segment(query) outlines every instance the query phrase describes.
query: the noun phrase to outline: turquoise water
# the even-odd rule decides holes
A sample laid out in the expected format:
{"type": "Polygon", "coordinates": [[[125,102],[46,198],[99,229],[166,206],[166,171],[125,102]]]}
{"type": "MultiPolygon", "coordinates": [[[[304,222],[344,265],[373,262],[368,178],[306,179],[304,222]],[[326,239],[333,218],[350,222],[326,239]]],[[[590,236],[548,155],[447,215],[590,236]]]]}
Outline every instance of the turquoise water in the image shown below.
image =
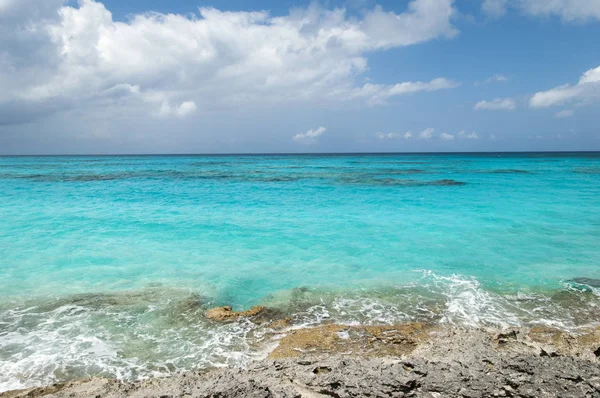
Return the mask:
{"type": "Polygon", "coordinates": [[[88,375],[136,378],[193,368],[244,363],[263,354],[270,341],[267,328],[247,322],[216,326],[202,317],[206,307],[229,304],[239,310],[261,303],[293,317],[297,326],[327,321],[377,323],[423,320],[471,325],[512,325],[541,323],[571,329],[599,321],[598,288],[569,282],[574,278],[600,279],[600,153],[569,154],[236,156],[0,157],[0,391],[88,375]]]}

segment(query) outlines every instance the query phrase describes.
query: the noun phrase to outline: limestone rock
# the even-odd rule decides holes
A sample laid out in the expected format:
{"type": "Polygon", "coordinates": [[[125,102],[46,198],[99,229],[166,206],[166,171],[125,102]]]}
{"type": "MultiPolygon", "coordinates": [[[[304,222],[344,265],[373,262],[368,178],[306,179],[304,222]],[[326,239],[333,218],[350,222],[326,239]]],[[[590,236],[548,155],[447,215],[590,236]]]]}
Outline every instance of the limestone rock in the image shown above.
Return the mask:
{"type": "Polygon", "coordinates": [[[211,309],[206,312],[206,317],[212,320],[223,322],[224,321],[231,321],[236,320],[241,317],[252,317],[257,315],[265,311],[265,306],[255,306],[250,309],[251,310],[239,312],[234,311],[230,306],[225,306],[223,307],[218,307],[211,309]]]}

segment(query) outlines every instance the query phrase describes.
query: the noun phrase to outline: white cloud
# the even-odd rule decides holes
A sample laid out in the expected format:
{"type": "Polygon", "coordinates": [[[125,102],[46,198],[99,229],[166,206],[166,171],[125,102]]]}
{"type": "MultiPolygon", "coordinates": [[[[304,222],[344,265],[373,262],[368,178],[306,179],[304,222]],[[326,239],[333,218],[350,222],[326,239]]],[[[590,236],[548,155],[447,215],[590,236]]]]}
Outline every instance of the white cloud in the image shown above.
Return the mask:
{"type": "Polygon", "coordinates": [[[321,126],[322,127],[320,127],[316,129],[311,129],[306,132],[301,134],[299,133],[292,137],[293,140],[299,142],[308,143],[310,144],[315,143],[317,138],[322,135],[326,132],[326,128],[321,126]]]}
{"type": "Polygon", "coordinates": [[[403,134],[397,133],[388,133],[378,132],[375,134],[378,139],[383,140],[387,140],[400,139],[402,138],[406,140],[409,140],[413,138],[413,133],[409,131],[403,134]]]}
{"type": "Polygon", "coordinates": [[[503,82],[508,81],[508,78],[505,76],[501,74],[496,74],[490,77],[485,80],[486,83],[497,82],[503,82]]]}
{"type": "Polygon", "coordinates": [[[530,106],[536,108],[544,108],[562,104],[574,101],[581,101],[592,100],[600,97],[600,66],[586,71],[581,77],[576,85],[565,84],[546,91],[538,92],[530,98],[530,106]]]}
{"type": "Polygon", "coordinates": [[[519,0],[519,7],[526,13],[535,16],[548,16],[553,15],[560,16],[563,20],[570,21],[578,20],[583,21],[592,19],[596,19],[600,20],[600,1],[594,0],[519,0]]]}
{"type": "Polygon", "coordinates": [[[377,138],[381,140],[386,140],[395,139],[399,137],[399,135],[395,133],[388,133],[386,134],[381,132],[377,132],[379,133],[376,133],[377,138]]]}
{"type": "Polygon", "coordinates": [[[491,76],[482,81],[477,81],[473,84],[476,86],[482,85],[483,84],[487,84],[501,82],[505,82],[509,80],[505,75],[499,74],[495,74],[491,76]]]}
{"type": "Polygon", "coordinates": [[[405,11],[399,14],[376,7],[359,19],[348,17],[344,9],[327,10],[317,5],[295,10],[284,16],[272,16],[265,12],[222,12],[213,8],[200,8],[198,16],[149,12],[133,15],[125,22],[116,21],[102,3],[92,0],[79,0],[78,7],[63,6],[63,0],[0,0],[0,104],[26,108],[35,103],[39,109],[43,102],[81,108],[86,104],[97,108],[98,94],[120,85],[138,88],[136,93],[120,91],[119,109],[125,112],[125,106],[144,108],[153,113],[162,113],[163,104],[188,104],[169,113],[182,116],[193,112],[192,102],[197,109],[227,108],[296,101],[363,99],[371,103],[382,103],[387,98],[398,95],[456,87],[458,83],[442,78],[424,82],[407,82],[389,85],[368,84],[358,88],[355,82],[367,69],[367,57],[369,53],[395,47],[407,46],[458,34],[450,20],[454,13],[453,0],[412,0],[405,11]]]}
{"type": "Polygon", "coordinates": [[[443,78],[436,78],[429,82],[405,82],[392,85],[384,85],[367,83],[363,87],[355,89],[353,92],[349,93],[349,98],[365,97],[369,99],[369,103],[374,104],[381,104],[385,103],[387,98],[419,92],[428,92],[458,87],[461,83],[443,78]]]}
{"type": "Polygon", "coordinates": [[[459,139],[464,140],[464,139],[471,140],[475,140],[479,139],[479,137],[476,132],[467,133],[467,132],[463,130],[464,131],[460,131],[457,135],[459,139]]]}
{"type": "Polygon", "coordinates": [[[565,118],[572,117],[574,114],[575,113],[571,110],[564,110],[557,112],[555,115],[556,118],[565,118]]]}
{"type": "Polygon", "coordinates": [[[491,101],[486,101],[484,100],[477,103],[474,107],[475,110],[506,110],[511,111],[516,109],[516,104],[514,100],[509,98],[497,98],[491,101]]]}
{"type": "Polygon", "coordinates": [[[484,0],[482,4],[482,11],[486,14],[493,17],[498,17],[503,16],[506,12],[508,0],[484,0]]]}
{"type": "Polygon", "coordinates": [[[197,108],[196,104],[192,101],[187,101],[182,103],[178,106],[172,106],[166,101],[164,101],[161,106],[160,110],[159,115],[163,117],[173,116],[184,117],[189,115],[195,112],[197,108]]]}
{"type": "Polygon", "coordinates": [[[427,140],[430,140],[433,136],[433,134],[435,130],[432,128],[427,128],[419,133],[419,138],[427,140]]]}
{"type": "Polygon", "coordinates": [[[557,16],[566,21],[584,21],[596,19],[600,20],[600,2],[596,0],[515,0],[510,2],[507,0],[484,0],[482,4],[482,11],[486,14],[492,17],[500,17],[507,13],[508,6],[512,7],[525,14],[533,16],[545,17],[552,16],[557,16]]]}
{"type": "MultiPolygon", "coordinates": [[[[437,137],[442,140],[449,141],[457,139],[462,140],[478,140],[479,138],[476,132],[467,133],[467,132],[463,130],[456,134],[454,134],[443,132],[437,137]]],[[[415,137],[412,132],[409,131],[403,134],[393,133],[388,133],[378,132],[374,135],[380,140],[390,140],[401,139],[410,140],[415,137]]],[[[432,128],[427,128],[419,133],[417,136],[419,139],[426,140],[430,140],[434,138],[434,134],[435,130],[432,128]]]]}

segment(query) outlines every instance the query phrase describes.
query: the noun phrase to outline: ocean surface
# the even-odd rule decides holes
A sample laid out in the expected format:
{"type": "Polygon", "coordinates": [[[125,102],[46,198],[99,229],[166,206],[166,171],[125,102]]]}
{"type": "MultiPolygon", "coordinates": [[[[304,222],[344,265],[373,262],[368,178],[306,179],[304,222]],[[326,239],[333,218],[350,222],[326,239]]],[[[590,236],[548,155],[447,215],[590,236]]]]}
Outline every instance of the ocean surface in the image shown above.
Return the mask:
{"type": "Polygon", "coordinates": [[[91,375],[134,379],[191,369],[244,364],[263,355],[276,343],[269,328],[246,320],[220,325],[204,319],[205,309],[220,305],[232,305],[237,311],[264,304],[280,316],[292,316],[296,328],[326,322],[389,324],[416,320],[467,325],[548,325],[573,331],[600,321],[600,153],[536,154],[195,156],[0,157],[0,392],[91,375]]]}

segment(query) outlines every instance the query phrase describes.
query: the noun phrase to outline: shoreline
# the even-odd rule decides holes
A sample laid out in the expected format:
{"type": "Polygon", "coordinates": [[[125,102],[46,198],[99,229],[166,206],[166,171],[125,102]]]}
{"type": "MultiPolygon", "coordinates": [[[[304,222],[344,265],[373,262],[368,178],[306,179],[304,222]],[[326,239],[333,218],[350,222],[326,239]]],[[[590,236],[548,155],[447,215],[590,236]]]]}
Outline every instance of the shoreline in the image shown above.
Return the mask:
{"type": "Polygon", "coordinates": [[[457,327],[443,324],[417,323],[375,326],[327,324],[309,328],[293,329],[283,320],[272,327],[281,329],[279,343],[264,360],[254,362],[244,369],[231,367],[201,371],[189,371],[160,378],[152,378],[137,382],[124,382],[113,379],[95,378],[71,381],[50,386],[0,393],[0,398],[49,397],[230,397],[348,397],[352,396],[485,397],[495,396],[544,397],[548,396],[595,397],[600,396],[600,327],[586,329],[576,335],[548,327],[517,328],[505,329],[457,327]]]}

